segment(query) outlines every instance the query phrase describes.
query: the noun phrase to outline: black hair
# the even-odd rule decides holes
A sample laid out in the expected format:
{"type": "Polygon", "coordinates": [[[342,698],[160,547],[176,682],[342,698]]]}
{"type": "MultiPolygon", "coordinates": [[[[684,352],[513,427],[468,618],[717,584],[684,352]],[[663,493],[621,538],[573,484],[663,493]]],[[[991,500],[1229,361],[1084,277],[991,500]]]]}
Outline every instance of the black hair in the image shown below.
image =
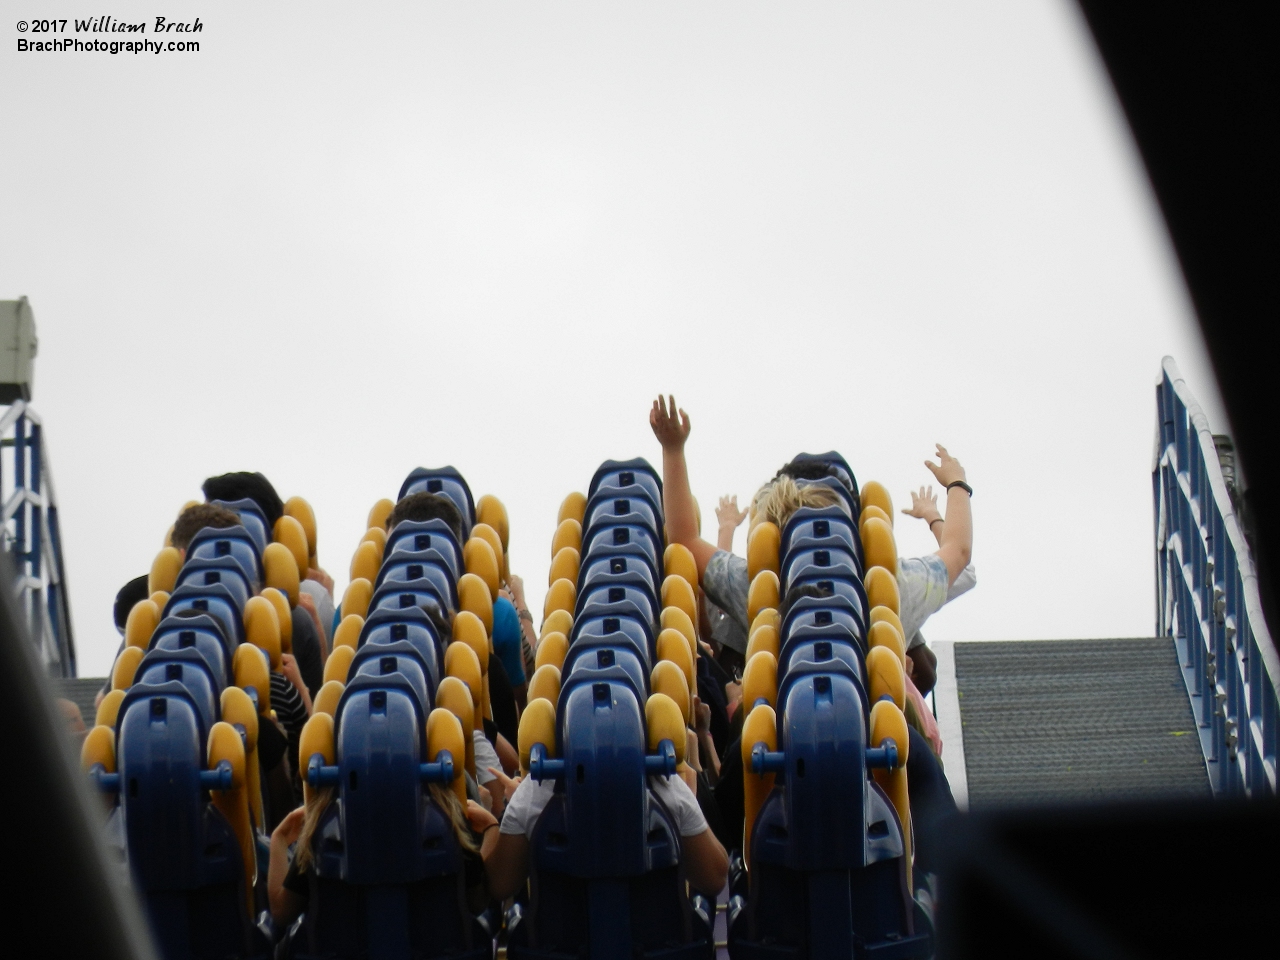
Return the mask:
{"type": "Polygon", "coordinates": [[[207,500],[234,501],[250,498],[258,505],[266,519],[269,532],[283,514],[284,505],[274,487],[264,475],[258,472],[233,472],[206,479],[201,488],[207,500]]]}
{"type": "Polygon", "coordinates": [[[406,495],[397,503],[388,516],[386,523],[386,529],[391,532],[400,522],[407,521],[421,522],[433,519],[441,519],[448,525],[458,541],[462,542],[462,517],[457,507],[452,500],[445,496],[426,492],[418,492],[406,495]]]}
{"type": "Polygon", "coordinates": [[[114,606],[114,619],[119,632],[124,633],[128,616],[134,605],[149,596],[149,577],[145,575],[130,580],[117,593],[114,606]]]}

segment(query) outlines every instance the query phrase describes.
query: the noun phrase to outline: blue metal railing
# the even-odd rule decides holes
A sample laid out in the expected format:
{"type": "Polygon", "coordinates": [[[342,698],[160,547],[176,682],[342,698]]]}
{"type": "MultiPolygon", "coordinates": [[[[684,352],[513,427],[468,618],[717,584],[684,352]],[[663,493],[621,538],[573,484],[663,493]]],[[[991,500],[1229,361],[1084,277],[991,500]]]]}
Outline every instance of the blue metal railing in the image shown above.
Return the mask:
{"type": "Polygon", "coordinates": [[[1277,702],[1280,689],[1280,661],[1263,617],[1255,569],[1224,478],[1215,443],[1206,418],[1183,381],[1172,358],[1165,358],[1157,392],[1158,434],[1153,476],[1157,573],[1157,636],[1174,636],[1214,793],[1221,796],[1270,796],[1276,794],[1277,702]]]}
{"type": "Polygon", "coordinates": [[[17,578],[13,588],[27,617],[30,633],[49,672],[55,676],[76,677],[76,659],[65,579],[57,505],[39,416],[19,399],[0,415],[0,450],[13,456],[0,458],[0,501],[3,505],[0,539],[12,558],[17,578]]]}

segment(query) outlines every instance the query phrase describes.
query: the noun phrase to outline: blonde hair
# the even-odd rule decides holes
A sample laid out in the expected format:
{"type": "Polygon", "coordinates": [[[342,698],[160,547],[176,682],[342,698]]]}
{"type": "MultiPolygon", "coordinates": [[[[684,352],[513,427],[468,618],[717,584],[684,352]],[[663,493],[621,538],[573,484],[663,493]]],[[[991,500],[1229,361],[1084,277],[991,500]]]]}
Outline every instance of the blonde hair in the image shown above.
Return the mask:
{"type": "MultiPolygon", "coordinates": [[[[294,862],[301,873],[314,861],[312,841],[322,815],[333,800],[336,788],[331,786],[309,790],[303,825],[299,833],[294,852],[294,862]]],[[[472,833],[465,809],[451,788],[432,782],[428,787],[431,797],[449,819],[459,845],[470,853],[479,853],[480,848],[472,833]]]]}
{"type": "Polygon", "coordinates": [[[791,477],[783,475],[765,484],[753,496],[750,508],[749,531],[761,522],[772,522],[781,529],[795,512],[802,507],[822,508],[839,504],[840,498],[836,491],[823,484],[798,485],[791,477]]]}

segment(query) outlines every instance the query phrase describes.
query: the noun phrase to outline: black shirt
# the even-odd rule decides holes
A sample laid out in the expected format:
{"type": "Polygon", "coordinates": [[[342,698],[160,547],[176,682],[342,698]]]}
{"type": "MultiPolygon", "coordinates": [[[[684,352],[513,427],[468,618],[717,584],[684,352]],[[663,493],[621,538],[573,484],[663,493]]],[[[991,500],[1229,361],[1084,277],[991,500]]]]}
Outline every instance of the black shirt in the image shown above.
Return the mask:
{"type": "Polygon", "coordinates": [[[493,722],[499,732],[514,747],[518,742],[518,720],[513,690],[507,673],[500,657],[491,654],[488,667],[489,689],[493,722]]]}
{"type": "Polygon", "coordinates": [[[320,641],[317,636],[314,622],[309,614],[304,608],[294,607],[292,611],[292,653],[297,661],[299,672],[313,700],[323,683],[323,666],[320,641]]]}

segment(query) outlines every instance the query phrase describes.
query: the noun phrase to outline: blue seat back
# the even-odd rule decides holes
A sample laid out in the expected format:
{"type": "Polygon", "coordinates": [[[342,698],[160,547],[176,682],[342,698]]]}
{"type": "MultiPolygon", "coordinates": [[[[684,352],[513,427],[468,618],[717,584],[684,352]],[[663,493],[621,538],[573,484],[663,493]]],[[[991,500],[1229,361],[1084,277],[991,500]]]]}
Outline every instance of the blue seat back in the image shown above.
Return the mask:
{"type": "Polygon", "coordinates": [[[607,488],[601,491],[588,503],[584,513],[583,530],[589,530],[602,523],[617,522],[616,518],[629,518],[627,522],[638,522],[654,531],[660,532],[663,526],[662,512],[649,498],[642,488],[636,485],[626,488],[627,495],[604,495],[614,493],[607,488]]]}
{"type": "Polygon", "coordinates": [[[787,605],[782,617],[780,637],[784,643],[792,628],[803,625],[820,626],[840,624],[852,631],[863,642],[866,632],[864,615],[857,602],[848,596],[832,594],[824,597],[799,596],[787,605]]]}
{"type": "Polygon", "coordinates": [[[222,687],[218,685],[203,655],[195,649],[166,650],[162,649],[151,649],[145,654],[137,669],[134,682],[150,685],[158,685],[170,682],[180,683],[189,693],[191,701],[196,706],[205,734],[220,718],[220,698],[222,687]]]}
{"type": "Polygon", "coordinates": [[[594,582],[585,586],[576,601],[575,617],[589,615],[591,611],[629,602],[640,611],[640,616],[647,622],[654,623],[660,612],[656,595],[646,578],[637,572],[616,574],[602,574],[596,577],[594,582]]]}
{"type": "Polygon", "coordinates": [[[391,561],[394,555],[401,553],[419,554],[431,550],[437,551],[447,560],[455,580],[464,572],[462,550],[453,532],[445,521],[438,519],[425,521],[402,521],[389,533],[383,563],[391,561]]]}
{"type": "Polygon", "coordinates": [[[780,612],[785,620],[792,608],[807,600],[816,600],[822,603],[828,603],[833,599],[843,599],[863,616],[869,610],[865,589],[861,580],[848,577],[827,578],[820,575],[794,577],[782,599],[783,608],[780,612]],[[799,592],[801,588],[811,588],[819,592],[821,596],[813,597],[802,596],[799,592]]]}
{"type": "Polygon", "coordinates": [[[398,500],[411,493],[427,492],[442,495],[452,500],[457,507],[462,518],[464,538],[469,535],[471,528],[475,522],[475,508],[471,490],[462,476],[452,465],[440,468],[415,468],[403,483],[399,493],[398,500]]]}
{"type": "Polygon", "coordinates": [[[220,583],[208,585],[189,584],[175,588],[165,606],[163,614],[166,618],[186,610],[207,614],[216,619],[226,635],[231,639],[233,647],[244,641],[244,629],[241,606],[226,585],[220,583]]]}
{"type": "Polygon", "coordinates": [[[625,489],[637,485],[644,489],[652,503],[660,507],[663,503],[661,477],[643,457],[627,461],[606,461],[595,472],[588,488],[588,500],[602,490],[625,489]]]}
{"type": "Polygon", "coordinates": [[[179,572],[174,587],[189,584],[200,586],[207,586],[220,583],[226,586],[236,599],[241,608],[255,592],[248,578],[241,567],[229,558],[215,559],[205,559],[195,558],[185,562],[179,572]]]}
{"type": "Polygon", "coordinates": [[[783,560],[780,579],[782,592],[786,592],[793,582],[817,579],[829,579],[842,578],[858,582],[862,581],[862,569],[855,556],[842,545],[815,549],[791,549],[783,560]]]}
{"type": "Polygon", "coordinates": [[[273,530],[260,506],[253,499],[245,498],[235,501],[225,501],[217,500],[209,502],[228,509],[238,514],[242,526],[250,533],[257,545],[259,552],[265,551],[266,547],[273,539],[273,530]]]}
{"type": "Polygon", "coordinates": [[[197,559],[231,559],[239,565],[255,588],[259,588],[263,580],[261,553],[254,538],[244,526],[223,528],[203,528],[194,535],[188,546],[185,557],[187,562],[197,559]]]}
{"type": "Polygon", "coordinates": [[[602,521],[583,533],[582,541],[583,545],[582,556],[595,556],[600,552],[607,552],[607,547],[634,544],[642,550],[655,570],[663,570],[662,561],[664,548],[661,536],[650,528],[641,524],[621,523],[612,522],[617,518],[611,518],[607,521],[602,521]]]}
{"type": "Polygon", "coordinates": [[[852,520],[856,523],[860,513],[859,499],[834,477],[825,477],[820,479],[808,480],[801,479],[796,481],[797,486],[801,487],[812,486],[825,486],[836,493],[840,509],[852,520]]]}
{"type": "Polygon", "coordinates": [[[822,508],[802,507],[795,511],[784,526],[780,541],[780,556],[785,558],[794,543],[799,544],[807,540],[827,541],[831,537],[838,537],[847,543],[862,562],[861,542],[857,523],[843,510],[836,506],[822,508]]]}
{"type": "Polygon", "coordinates": [[[629,575],[641,578],[652,598],[656,601],[660,595],[661,581],[657,578],[648,558],[642,550],[628,545],[624,547],[611,547],[607,553],[599,551],[583,561],[580,568],[577,586],[579,595],[601,582],[616,576],[629,575]]]}
{"type": "Polygon", "coordinates": [[[394,674],[400,674],[407,680],[417,696],[420,709],[424,715],[429,714],[434,702],[439,679],[434,662],[425,662],[415,645],[406,640],[385,644],[366,644],[357,650],[349,670],[349,677],[360,676],[381,677],[394,674]]]}
{"type": "Polygon", "coordinates": [[[398,609],[382,609],[371,611],[362,628],[358,643],[358,649],[366,644],[387,645],[402,642],[409,642],[427,665],[434,664],[433,669],[437,677],[443,677],[443,644],[426,612],[416,606],[398,609]]]}
{"type": "Polygon", "coordinates": [[[791,690],[798,677],[817,672],[835,672],[853,680],[865,713],[869,713],[870,706],[866,691],[866,674],[864,662],[857,649],[845,640],[813,638],[796,640],[781,652],[779,671],[779,713],[783,712],[786,706],[782,694],[791,690]]]}
{"type": "MultiPolygon", "coordinates": [[[[572,686],[603,680],[627,683],[642,703],[647,701],[649,686],[648,672],[636,649],[628,641],[615,646],[607,646],[589,637],[588,642],[579,641],[567,652],[562,671],[561,702],[565,699],[572,686]]],[[[613,635],[615,639],[622,639],[626,636],[620,633],[613,635]]]]}
{"type": "Polygon", "coordinates": [[[384,562],[380,569],[376,580],[375,588],[393,582],[407,583],[426,579],[436,584],[442,596],[448,596],[450,607],[457,609],[457,580],[443,554],[435,549],[418,553],[397,553],[384,562]]]}
{"type": "Polygon", "coordinates": [[[621,640],[613,640],[616,634],[624,634],[629,645],[635,649],[646,651],[645,656],[649,665],[654,663],[656,636],[652,624],[640,618],[642,612],[629,605],[619,605],[618,609],[575,618],[570,637],[570,649],[581,640],[591,643],[598,639],[621,644],[621,640]]]}
{"type": "Polygon", "coordinates": [[[195,649],[204,658],[218,689],[224,688],[232,677],[233,661],[233,651],[218,620],[204,614],[190,617],[167,617],[160,622],[149,641],[149,649],[172,650],[195,649]]]}
{"type": "Polygon", "coordinates": [[[424,578],[412,581],[387,581],[374,591],[369,607],[370,611],[377,610],[400,610],[429,605],[445,612],[446,619],[456,610],[450,591],[434,580],[424,578]]]}
{"type": "Polygon", "coordinates": [[[801,453],[792,458],[791,462],[796,464],[812,462],[822,463],[834,469],[838,477],[847,488],[854,491],[859,489],[854,472],[842,455],[834,451],[830,451],[826,453],[818,454],[801,453]]]}

